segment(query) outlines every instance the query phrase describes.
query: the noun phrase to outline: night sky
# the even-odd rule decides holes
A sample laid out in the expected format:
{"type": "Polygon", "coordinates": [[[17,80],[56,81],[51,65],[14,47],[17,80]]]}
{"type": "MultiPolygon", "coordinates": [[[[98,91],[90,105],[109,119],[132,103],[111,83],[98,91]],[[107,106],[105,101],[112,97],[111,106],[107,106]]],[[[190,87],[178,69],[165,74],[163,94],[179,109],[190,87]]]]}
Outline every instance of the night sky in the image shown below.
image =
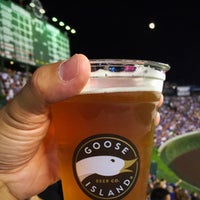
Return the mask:
{"type": "Polygon", "coordinates": [[[69,1],[65,0],[40,0],[45,11],[50,20],[53,15],[78,31],[75,35],[69,34],[71,49],[71,54],[78,53],[83,53],[89,58],[123,58],[144,59],[157,61],[167,63],[171,66],[171,70],[167,74],[167,80],[178,83],[183,85],[188,84],[200,84],[200,14],[198,1],[182,1],[170,0],[166,1],[160,0],[112,0],[73,0],[69,1]],[[147,26],[151,22],[155,22],[156,28],[152,30],[147,26]]]}

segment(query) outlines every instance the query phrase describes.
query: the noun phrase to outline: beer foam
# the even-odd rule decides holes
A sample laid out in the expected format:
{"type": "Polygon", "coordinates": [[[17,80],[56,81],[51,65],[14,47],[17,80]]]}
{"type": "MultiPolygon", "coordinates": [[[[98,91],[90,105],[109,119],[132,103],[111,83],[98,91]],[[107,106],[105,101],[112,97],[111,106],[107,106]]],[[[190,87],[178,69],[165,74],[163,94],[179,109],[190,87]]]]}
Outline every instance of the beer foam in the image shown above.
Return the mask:
{"type": "Polygon", "coordinates": [[[121,78],[117,77],[109,78],[110,77],[106,77],[102,78],[90,78],[84,89],[83,89],[81,93],[84,94],[98,93],[123,92],[145,91],[151,91],[162,92],[163,88],[163,80],[159,79],[148,78],[144,77],[134,77],[136,78],[128,77],[121,79],[123,80],[118,80],[121,78]]]}
{"type": "Polygon", "coordinates": [[[103,60],[91,60],[91,73],[90,78],[88,82],[82,92],[83,93],[98,93],[119,92],[142,91],[155,91],[162,92],[164,82],[166,78],[166,72],[170,69],[169,65],[152,61],[132,60],[119,60],[115,59],[115,60],[108,59],[103,60]]]}

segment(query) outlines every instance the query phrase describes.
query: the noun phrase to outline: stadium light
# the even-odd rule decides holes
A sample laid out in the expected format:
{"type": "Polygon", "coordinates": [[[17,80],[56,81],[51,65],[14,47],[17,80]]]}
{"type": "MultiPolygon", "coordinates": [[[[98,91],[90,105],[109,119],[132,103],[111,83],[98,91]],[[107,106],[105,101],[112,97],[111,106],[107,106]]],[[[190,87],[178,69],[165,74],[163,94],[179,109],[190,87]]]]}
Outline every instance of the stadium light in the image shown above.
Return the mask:
{"type": "Polygon", "coordinates": [[[45,14],[47,12],[43,9],[41,9],[38,11],[42,14],[45,14]]]}
{"type": "Polygon", "coordinates": [[[52,20],[53,22],[57,22],[58,20],[56,17],[52,17],[52,20]]]}
{"type": "Polygon", "coordinates": [[[34,8],[36,5],[35,4],[31,2],[29,5],[30,7],[34,8]]]}
{"type": "Polygon", "coordinates": [[[59,24],[60,26],[64,26],[65,25],[63,21],[60,21],[59,24]]]}
{"type": "Polygon", "coordinates": [[[66,25],[65,28],[68,32],[71,28],[69,25],[66,25]]]}
{"type": "Polygon", "coordinates": [[[71,33],[74,34],[76,33],[76,30],[75,29],[71,29],[71,33]]]}
{"type": "Polygon", "coordinates": [[[71,34],[76,34],[76,30],[72,28],[68,25],[64,25],[66,24],[62,21],[59,21],[58,18],[54,17],[53,16],[51,20],[56,23],[60,26],[65,28],[65,30],[70,31],[71,34]]]}
{"type": "Polygon", "coordinates": [[[14,61],[12,60],[10,60],[10,65],[14,65],[14,61]]]}

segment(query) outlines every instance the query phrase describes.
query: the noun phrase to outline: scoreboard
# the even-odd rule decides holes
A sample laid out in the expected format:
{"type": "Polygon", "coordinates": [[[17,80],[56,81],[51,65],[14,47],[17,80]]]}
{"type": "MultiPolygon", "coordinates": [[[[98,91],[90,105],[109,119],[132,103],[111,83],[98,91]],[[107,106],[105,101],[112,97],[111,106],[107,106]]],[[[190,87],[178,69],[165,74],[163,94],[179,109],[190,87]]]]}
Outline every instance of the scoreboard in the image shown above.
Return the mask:
{"type": "Polygon", "coordinates": [[[22,63],[34,66],[39,66],[44,64],[51,63],[66,59],[70,57],[70,44],[69,39],[67,33],[61,32],[60,30],[49,23],[46,20],[37,18],[30,12],[21,7],[14,3],[9,0],[0,0],[0,57],[8,59],[22,63]]]}

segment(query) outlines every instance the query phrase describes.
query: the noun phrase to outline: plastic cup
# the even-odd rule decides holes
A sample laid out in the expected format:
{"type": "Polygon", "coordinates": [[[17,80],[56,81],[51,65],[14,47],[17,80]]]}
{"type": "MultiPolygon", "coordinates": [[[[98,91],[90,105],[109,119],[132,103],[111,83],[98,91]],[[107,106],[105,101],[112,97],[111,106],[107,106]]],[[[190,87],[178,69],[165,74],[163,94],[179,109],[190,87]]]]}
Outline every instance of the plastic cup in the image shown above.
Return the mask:
{"type": "Polygon", "coordinates": [[[163,85],[166,78],[166,73],[170,68],[168,64],[151,61],[119,59],[98,59],[96,60],[90,60],[91,64],[91,76],[87,84],[80,95],[75,96],[52,106],[52,124],[54,128],[60,163],[61,178],[64,197],[65,200],[126,200],[146,200],[147,184],[149,175],[155,125],[155,120],[159,101],[162,95],[163,85]]]}

